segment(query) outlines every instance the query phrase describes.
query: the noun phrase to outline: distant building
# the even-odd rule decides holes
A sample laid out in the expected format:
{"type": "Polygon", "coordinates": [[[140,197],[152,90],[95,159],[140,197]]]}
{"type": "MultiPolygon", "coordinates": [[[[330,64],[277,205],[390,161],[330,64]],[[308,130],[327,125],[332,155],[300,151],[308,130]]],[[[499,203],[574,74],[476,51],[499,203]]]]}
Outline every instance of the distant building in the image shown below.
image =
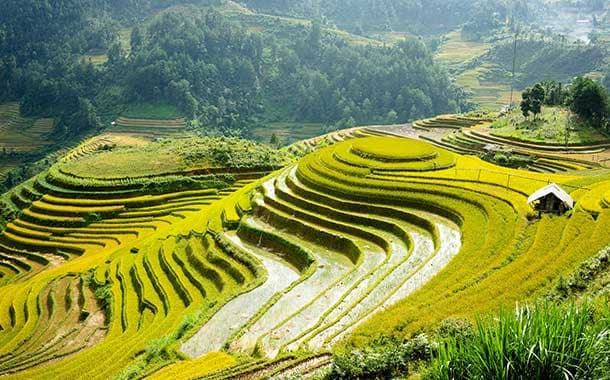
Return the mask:
{"type": "Polygon", "coordinates": [[[551,213],[564,214],[565,212],[574,208],[574,200],[569,194],[556,184],[553,183],[538,190],[528,198],[528,203],[536,210],[540,212],[551,213]]]}

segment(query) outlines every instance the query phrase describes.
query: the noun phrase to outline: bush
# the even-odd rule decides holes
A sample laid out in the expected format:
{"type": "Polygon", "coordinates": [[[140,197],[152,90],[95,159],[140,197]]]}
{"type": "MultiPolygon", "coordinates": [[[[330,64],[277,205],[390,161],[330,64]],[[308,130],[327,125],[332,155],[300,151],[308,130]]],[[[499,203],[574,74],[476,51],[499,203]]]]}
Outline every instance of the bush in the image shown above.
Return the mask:
{"type": "Polygon", "coordinates": [[[429,360],[430,356],[430,344],[426,335],[419,335],[413,339],[405,342],[400,342],[392,339],[384,338],[379,339],[374,342],[369,347],[339,353],[334,356],[332,366],[329,373],[326,375],[326,379],[379,379],[394,378],[400,376],[407,376],[409,369],[409,364],[423,360],[429,360]]]}
{"type": "Polygon", "coordinates": [[[546,296],[551,299],[564,299],[578,294],[584,291],[592,285],[599,276],[605,274],[610,266],[610,246],[608,246],[600,251],[597,256],[591,258],[582,263],[572,275],[567,279],[560,277],[557,282],[554,289],[546,296]]]}
{"type": "Polygon", "coordinates": [[[493,161],[501,165],[507,165],[509,161],[508,157],[505,155],[501,153],[494,154],[493,161]]]}
{"type": "Polygon", "coordinates": [[[471,322],[467,319],[450,318],[445,320],[441,322],[436,330],[436,335],[440,340],[445,339],[452,338],[460,342],[466,342],[473,338],[474,334],[474,327],[471,322]]]}

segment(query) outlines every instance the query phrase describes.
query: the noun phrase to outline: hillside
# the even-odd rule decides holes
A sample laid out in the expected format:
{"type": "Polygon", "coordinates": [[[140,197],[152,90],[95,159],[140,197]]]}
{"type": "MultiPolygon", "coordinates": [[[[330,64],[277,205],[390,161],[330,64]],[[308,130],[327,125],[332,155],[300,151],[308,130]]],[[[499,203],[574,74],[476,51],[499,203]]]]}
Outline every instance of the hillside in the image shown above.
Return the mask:
{"type": "Polygon", "coordinates": [[[463,88],[473,101],[483,108],[497,111],[510,102],[511,82],[514,87],[513,101],[518,103],[520,91],[540,81],[557,81],[567,85],[577,76],[589,76],[597,78],[606,66],[607,49],[604,43],[592,44],[584,44],[580,41],[572,41],[548,31],[536,29],[537,23],[530,26],[520,26],[526,30],[521,30],[517,36],[517,42],[515,51],[515,31],[504,27],[491,32],[483,38],[473,39],[468,34],[465,27],[453,31],[443,36],[434,57],[441,63],[446,65],[456,84],[463,88]],[[515,52],[515,78],[512,77],[512,64],[515,52]]]}
{"type": "Polygon", "coordinates": [[[343,0],[301,2],[293,0],[282,1],[266,0],[238,0],[238,2],[266,13],[322,19],[326,19],[344,29],[361,34],[395,31],[426,35],[445,33],[465,23],[486,31],[491,29],[506,18],[512,12],[515,18],[526,20],[534,18],[535,11],[543,7],[543,2],[534,1],[530,2],[517,1],[511,6],[501,1],[478,1],[474,0],[458,1],[421,1],[401,0],[395,1],[343,0]]]}
{"type": "MultiPolygon", "coordinates": [[[[387,47],[373,39],[355,35],[333,26],[301,18],[273,16],[256,12],[230,1],[169,1],[154,5],[148,1],[125,2],[107,0],[96,6],[89,2],[74,0],[75,4],[68,13],[64,5],[50,4],[50,17],[66,21],[65,27],[42,28],[24,31],[9,16],[3,24],[2,57],[2,80],[8,84],[1,89],[0,98],[20,102],[22,112],[29,116],[52,116],[56,118],[57,130],[69,135],[82,134],[108,124],[124,114],[132,105],[163,104],[177,108],[181,116],[206,133],[219,133],[245,136],[250,128],[276,122],[318,123],[339,127],[382,122],[395,113],[400,121],[446,112],[459,112],[461,105],[459,91],[450,83],[446,74],[432,59],[432,55],[424,44],[414,40],[387,47]],[[57,51],[62,60],[53,60],[46,54],[32,54],[32,50],[57,51]],[[431,89],[426,93],[416,92],[419,87],[431,89]]],[[[28,0],[28,6],[12,1],[4,8],[7,15],[23,14],[31,20],[49,22],[35,13],[39,0],[28,0]]]]}
{"type": "MultiPolygon", "coordinates": [[[[447,318],[470,318],[521,302],[534,301],[554,289],[557,279],[570,277],[581,265],[608,245],[610,177],[607,170],[592,162],[565,166],[564,171],[541,173],[495,166],[476,157],[452,152],[424,141],[422,136],[433,128],[450,130],[480,124],[482,119],[443,116],[409,132],[405,126],[354,129],[295,144],[285,151],[305,156],[292,164],[283,154],[261,146],[228,139],[170,140],[133,147],[112,147],[107,140],[95,140],[75,150],[48,171],[5,194],[3,202],[16,210],[0,238],[0,373],[9,379],[53,377],[72,378],[130,378],[148,375],[159,378],[255,378],[313,373],[330,365],[330,354],[339,346],[368,344],[383,335],[407,339],[422,331],[431,331],[447,318]],[[560,184],[575,198],[576,208],[569,215],[536,215],[527,203],[527,196],[550,182],[560,184]]],[[[548,159],[560,166],[561,158],[548,159]]]]}
{"type": "Polygon", "coordinates": [[[407,379],[440,380],[501,379],[606,379],[610,373],[610,125],[609,9],[600,0],[310,0],[5,0],[0,19],[0,379],[190,379],[221,380],[288,379],[407,379]]]}

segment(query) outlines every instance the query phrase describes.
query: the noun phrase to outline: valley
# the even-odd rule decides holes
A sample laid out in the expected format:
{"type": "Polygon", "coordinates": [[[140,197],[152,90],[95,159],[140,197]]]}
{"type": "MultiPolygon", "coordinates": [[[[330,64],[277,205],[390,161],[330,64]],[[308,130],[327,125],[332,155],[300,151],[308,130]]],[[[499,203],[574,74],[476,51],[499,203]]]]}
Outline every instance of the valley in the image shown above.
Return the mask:
{"type": "Polygon", "coordinates": [[[11,379],[422,379],[426,380],[606,378],[610,370],[609,252],[610,244],[610,71],[608,56],[609,5],[598,1],[405,0],[300,2],[293,0],[120,0],[44,2],[40,0],[7,0],[0,15],[0,268],[0,379],[11,379]]]}

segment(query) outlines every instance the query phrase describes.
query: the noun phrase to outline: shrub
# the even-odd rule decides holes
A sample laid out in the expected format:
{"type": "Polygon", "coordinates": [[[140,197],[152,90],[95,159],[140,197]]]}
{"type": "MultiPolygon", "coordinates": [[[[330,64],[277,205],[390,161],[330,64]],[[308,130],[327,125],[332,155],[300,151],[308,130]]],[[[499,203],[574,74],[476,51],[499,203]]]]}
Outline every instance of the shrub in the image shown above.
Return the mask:
{"type": "Polygon", "coordinates": [[[572,275],[567,279],[560,277],[557,282],[554,289],[547,295],[548,298],[553,299],[564,299],[582,292],[589,288],[600,275],[605,274],[610,266],[610,246],[608,246],[599,252],[597,256],[591,258],[582,263],[572,275]]]}
{"type": "Polygon", "coordinates": [[[508,157],[505,155],[501,153],[494,154],[493,161],[501,165],[507,165],[509,161],[508,157]]]}
{"type": "Polygon", "coordinates": [[[426,335],[418,335],[413,339],[403,342],[381,337],[364,349],[356,349],[339,353],[334,356],[330,372],[326,375],[326,379],[384,379],[408,375],[409,365],[413,362],[430,359],[430,344],[426,335]]]}
{"type": "Polygon", "coordinates": [[[436,330],[436,334],[439,339],[444,339],[451,338],[456,340],[459,342],[466,342],[472,339],[474,335],[474,327],[471,322],[467,319],[455,318],[450,318],[445,320],[440,323],[436,330]]]}

